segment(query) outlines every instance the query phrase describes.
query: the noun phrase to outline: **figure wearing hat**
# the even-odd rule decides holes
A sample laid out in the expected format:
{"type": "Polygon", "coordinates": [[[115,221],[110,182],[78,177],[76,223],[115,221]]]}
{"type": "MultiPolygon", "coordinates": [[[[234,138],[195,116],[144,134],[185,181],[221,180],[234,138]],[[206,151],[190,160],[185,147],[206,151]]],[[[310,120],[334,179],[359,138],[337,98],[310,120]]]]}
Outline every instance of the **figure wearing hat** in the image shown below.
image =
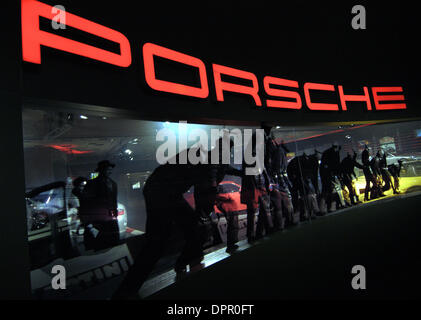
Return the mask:
{"type": "Polygon", "coordinates": [[[80,195],[81,202],[80,211],[80,217],[82,222],[85,226],[85,245],[88,249],[92,248],[99,249],[117,244],[119,239],[119,234],[117,218],[117,185],[110,177],[112,170],[116,165],[107,160],[103,160],[98,163],[95,171],[98,172],[98,176],[91,180],[89,180],[80,195]],[[99,231],[99,233],[93,232],[88,232],[93,228],[99,231]]]}

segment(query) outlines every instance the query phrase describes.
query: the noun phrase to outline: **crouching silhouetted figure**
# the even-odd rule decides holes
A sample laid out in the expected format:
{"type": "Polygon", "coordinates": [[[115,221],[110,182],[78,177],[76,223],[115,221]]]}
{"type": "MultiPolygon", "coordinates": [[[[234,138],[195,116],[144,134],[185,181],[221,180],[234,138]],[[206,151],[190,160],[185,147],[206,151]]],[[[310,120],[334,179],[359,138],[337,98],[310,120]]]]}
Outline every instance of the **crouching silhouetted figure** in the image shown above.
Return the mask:
{"type": "Polygon", "coordinates": [[[394,180],[393,183],[394,188],[393,189],[394,194],[399,194],[400,192],[399,187],[400,189],[400,174],[403,162],[401,161],[403,160],[398,160],[398,165],[394,164],[390,165],[388,165],[388,170],[389,172],[392,176],[394,180]]]}

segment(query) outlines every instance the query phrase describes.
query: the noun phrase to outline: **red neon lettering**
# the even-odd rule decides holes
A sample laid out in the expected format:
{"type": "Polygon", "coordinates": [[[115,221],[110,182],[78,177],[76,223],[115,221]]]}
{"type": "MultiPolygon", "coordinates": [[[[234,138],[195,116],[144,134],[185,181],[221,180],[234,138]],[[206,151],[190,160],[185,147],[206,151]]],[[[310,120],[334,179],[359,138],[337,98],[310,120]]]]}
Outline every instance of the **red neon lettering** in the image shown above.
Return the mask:
{"type": "Polygon", "coordinates": [[[150,43],[146,43],[143,47],[143,56],[146,81],[151,88],[155,90],[178,94],[202,98],[207,98],[209,93],[205,64],[199,59],[167,48],[150,43]],[[155,73],[154,56],[157,56],[195,67],[199,68],[200,82],[201,86],[200,88],[162,80],[157,79],[155,73]]]}
{"type": "MultiPolygon", "coordinates": [[[[121,33],[111,29],[69,13],[63,12],[66,16],[66,25],[70,26],[103,38],[120,44],[120,54],[114,53],[50,33],[40,30],[39,21],[39,17],[43,17],[52,20],[57,13],[52,12],[53,7],[43,3],[33,0],[21,0],[22,46],[23,60],[33,63],[41,64],[41,45],[53,48],[75,54],[122,67],[128,67],[131,63],[131,55],[130,44],[127,38],[121,33]]],[[[62,13],[59,9],[58,14],[62,13]]]]}
{"type": "Polygon", "coordinates": [[[406,105],[405,103],[383,104],[378,103],[381,101],[404,101],[405,99],[404,95],[378,95],[379,92],[403,92],[403,88],[401,87],[372,87],[373,98],[376,110],[385,110],[402,109],[406,109],[406,105]]]}
{"type": "Polygon", "coordinates": [[[226,91],[234,92],[238,93],[247,94],[252,96],[257,106],[262,106],[261,100],[258,94],[259,88],[257,78],[253,73],[232,68],[220,65],[213,64],[213,70],[215,85],[216,97],[218,101],[224,101],[224,96],[223,92],[226,91]],[[221,74],[223,74],[235,77],[246,79],[252,81],[252,86],[247,86],[229,83],[221,81],[221,74]]]}
{"type": "Polygon", "coordinates": [[[345,95],[343,91],[343,86],[339,85],[338,84],[338,88],[341,104],[342,110],[347,110],[346,101],[362,101],[367,103],[367,110],[372,110],[372,108],[369,94],[368,89],[367,87],[363,87],[364,93],[364,95],[345,95]]]}
{"type": "Polygon", "coordinates": [[[309,91],[312,90],[335,91],[334,85],[327,84],[311,83],[305,83],[304,86],[304,91],[306,102],[307,105],[310,110],[324,110],[335,111],[339,110],[338,104],[319,103],[315,103],[311,101],[310,95],[309,91]]]}
{"type": "Polygon", "coordinates": [[[302,105],[302,101],[300,96],[298,92],[296,92],[271,88],[270,89],[270,85],[273,84],[287,87],[298,88],[299,86],[297,81],[290,80],[273,77],[265,76],[263,80],[264,84],[264,88],[267,94],[272,96],[284,98],[294,98],[296,101],[290,101],[266,100],[266,102],[268,107],[280,108],[295,109],[301,109],[302,105]]]}

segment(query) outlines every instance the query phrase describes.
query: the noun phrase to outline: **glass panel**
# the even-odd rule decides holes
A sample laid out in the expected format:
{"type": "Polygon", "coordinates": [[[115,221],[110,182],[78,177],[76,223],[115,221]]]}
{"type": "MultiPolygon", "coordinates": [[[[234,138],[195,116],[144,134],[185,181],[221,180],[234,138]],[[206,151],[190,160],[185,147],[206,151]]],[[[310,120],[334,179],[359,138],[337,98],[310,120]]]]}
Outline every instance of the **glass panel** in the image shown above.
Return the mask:
{"type": "MultiPolygon", "coordinates": [[[[200,132],[206,136],[199,142],[205,151],[212,149],[214,140],[212,130],[227,130],[235,143],[229,161],[232,168],[243,170],[245,148],[251,140],[245,129],[258,129],[254,127],[242,127],[148,121],[100,116],[92,113],[60,112],[25,108],[23,112],[24,144],[28,230],[34,294],[40,297],[54,297],[56,293],[50,290],[51,266],[58,263],[67,266],[69,289],[77,296],[95,285],[124,274],[142,246],[142,240],[146,229],[147,211],[143,192],[145,184],[158,166],[158,154],[165,144],[171,148],[160,155],[169,157],[169,151],[181,152],[187,148],[196,148],[198,139],[192,136],[200,132]],[[171,142],[169,136],[162,137],[164,132],[172,132],[175,139],[171,142]],[[102,240],[98,248],[98,234],[102,240]]],[[[261,193],[248,193],[244,191],[245,176],[229,173],[222,177],[209,221],[201,228],[202,244],[205,254],[212,255],[213,262],[207,261],[206,266],[229,255],[224,250],[235,242],[246,249],[248,237],[247,225],[253,215],[257,237],[265,236],[271,232],[313,219],[330,212],[376,200],[421,190],[421,121],[403,123],[336,126],[273,127],[269,135],[273,138],[274,152],[266,155],[266,172],[252,176],[261,193]],[[347,171],[347,157],[352,159],[356,155],[353,171],[347,171]],[[237,228],[229,229],[227,224],[235,222],[237,228]],[[363,156],[368,151],[367,164],[363,156]]],[[[163,257],[159,260],[149,278],[166,275],[172,270],[185,241],[179,228],[171,224],[163,257]]],[[[174,174],[174,179],[161,184],[156,196],[172,210],[172,203],[167,197],[173,185],[183,184],[188,176],[174,174]]],[[[190,208],[196,208],[194,187],[187,183],[188,190],[182,195],[190,208]]],[[[150,284],[147,291],[151,293],[159,289],[150,284]]]]}

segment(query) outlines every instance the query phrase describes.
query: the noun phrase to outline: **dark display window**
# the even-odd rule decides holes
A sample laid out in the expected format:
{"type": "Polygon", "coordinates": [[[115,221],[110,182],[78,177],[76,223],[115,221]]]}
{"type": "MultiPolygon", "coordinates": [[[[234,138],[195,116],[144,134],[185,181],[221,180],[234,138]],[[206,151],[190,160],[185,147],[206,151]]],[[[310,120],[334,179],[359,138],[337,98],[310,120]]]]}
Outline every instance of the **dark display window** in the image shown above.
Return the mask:
{"type": "MultiPolygon", "coordinates": [[[[146,230],[146,212],[143,187],[147,179],[158,166],[157,150],[164,142],[157,139],[157,133],[164,128],[175,131],[177,144],[180,145],[179,123],[149,121],[102,116],[91,113],[67,112],[24,108],[23,123],[28,233],[31,261],[31,278],[34,294],[41,298],[54,298],[58,293],[50,290],[50,271],[53,264],[64,264],[68,273],[70,292],[81,295],[88,288],[124,275],[133,260],[134,249],[130,245],[134,238],[141,238],[146,230]],[[79,216],[80,201],[74,191],[75,186],[82,188],[90,181],[98,177],[97,166],[104,159],[114,164],[110,178],[117,184],[117,203],[115,215],[118,241],[104,248],[90,249],[86,244],[87,223],[82,223],[79,216]]],[[[340,146],[339,154],[340,160],[355,153],[357,162],[362,163],[361,153],[367,148],[371,160],[378,152],[386,158],[387,168],[396,164],[400,171],[397,181],[390,174],[389,186],[381,174],[378,178],[385,197],[390,197],[421,190],[421,121],[399,123],[381,124],[372,123],[341,126],[294,127],[274,126],[270,134],[276,142],[284,144],[288,150],[286,156],[288,163],[298,159],[300,181],[307,180],[303,175],[303,155],[315,157],[319,166],[322,154],[334,144],[340,146]]],[[[238,230],[238,241],[246,240],[247,207],[240,199],[242,177],[226,175],[216,190],[221,198],[228,199],[230,206],[215,205],[211,217],[214,229],[209,230],[203,245],[209,254],[227,246],[227,220],[223,212],[228,210],[237,216],[238,230]]],[[[181,235],[175,230],[169,241],[167,251],[150,277],[156,276],[172,268],[172,259],[180,249],[181,235]]],[[[339,198],[325,210],[334,211],[348,207],[351,193],[339,178],[335,186],[339,198]]],[[[363,169],[355,168],[356,177],[352,179],[359,205],[378,199],[365,199],[365,189],[366,183],[363,169]]],[[[242,127],[195,124],[188,123],[186,128],[188,132],[199,129],[211,136],[211,130],[256,129],[258,127],[242,127]]],[[[311,205],[299,191],[296,199],[304,199],[302,204],[294,203],[293,221],[305,221],[305,209],[311,205]]],[[[319,170],[312,183],[318,210],[322,210],[320,199],[323,186],[323,178],[319,170]]],[[[184,196],[189,205],[194,206],[193,190],[191,188],[184,196]]],[[[235,154],[242,151],[242,145],[236,145],[231,156],[232,162],[235,154]]],[[[231,163],[234,168],[241,169],[241,164],[231,163]]],[[[188,141],[187,147],[191,147],[195,141],[188,141]]],[[[163,185],[163,194],[167,186],[163,185]]]]}

